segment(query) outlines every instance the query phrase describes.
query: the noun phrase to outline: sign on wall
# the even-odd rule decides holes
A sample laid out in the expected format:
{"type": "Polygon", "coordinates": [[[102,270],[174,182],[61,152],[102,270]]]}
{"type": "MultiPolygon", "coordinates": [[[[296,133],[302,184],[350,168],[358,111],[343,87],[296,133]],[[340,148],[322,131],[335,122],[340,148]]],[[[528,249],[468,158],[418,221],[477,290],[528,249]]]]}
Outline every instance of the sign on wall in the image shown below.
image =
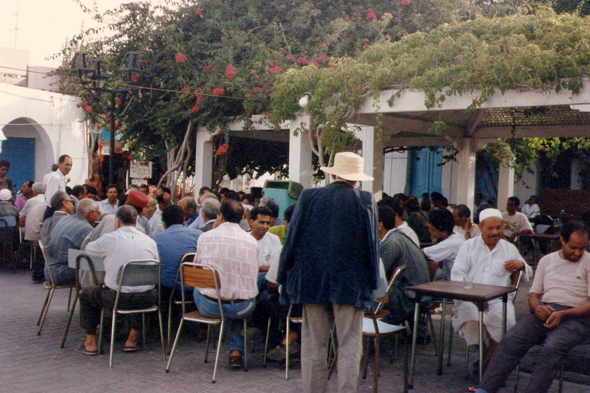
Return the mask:
{"type": "Polygon", "coordinates": [[[130,168],[130,177],[132,178],[147,179],[151,179],[152,169],[152,163],[148,161],[142,161],[132,160],[130,168]]]}

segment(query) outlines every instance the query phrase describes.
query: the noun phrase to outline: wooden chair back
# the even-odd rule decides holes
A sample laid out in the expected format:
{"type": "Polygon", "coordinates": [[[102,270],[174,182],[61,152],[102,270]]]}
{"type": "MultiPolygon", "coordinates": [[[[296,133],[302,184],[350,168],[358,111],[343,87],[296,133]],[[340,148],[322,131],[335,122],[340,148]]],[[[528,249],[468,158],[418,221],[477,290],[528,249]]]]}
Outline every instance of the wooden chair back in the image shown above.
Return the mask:
{"type": "Polygon", "coordinates": [[[183,284],[188,286],[207,289],[220,289],[220,280],[218,272],[209,266],[205,265],[186,262],[182,264],[182,278],[183,284]]]}

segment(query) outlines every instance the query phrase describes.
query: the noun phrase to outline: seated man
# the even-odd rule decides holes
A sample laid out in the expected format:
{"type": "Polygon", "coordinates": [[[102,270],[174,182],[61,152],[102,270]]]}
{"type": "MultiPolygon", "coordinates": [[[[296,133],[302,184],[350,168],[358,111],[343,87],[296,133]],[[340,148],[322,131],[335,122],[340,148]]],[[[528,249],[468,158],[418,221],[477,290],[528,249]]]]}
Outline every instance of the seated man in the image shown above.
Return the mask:
{"type": "Polygon", "coordinates": [[[75,283],[75,269],[68,267],[68,249],[80,249],[83,241],[92,230],[92,226],[100,214],[98,204],[93,200],[83,199],[80,203],[76,214],[61,219],[52,231],[51,240],[47,248],[47,255],[48,259],[46,267],[45,278],[49,281],[49,274],[46,270],[50,269],[55,285],[66,285],[75,283]]]}
{"type": "MultiPolygon", "coordinates": [[[[203,230],[206,223],[202,214],[202,207],[205,200],[210,199],[214,199],[218,201],[217,196],[211,192],[203,191],[203,194],[200,195],[197,201],[198,202],[199,212],[198,210],[199,215],[193,223],[189,225],[190,228],[203,230]]],[[[202,231],[205,232],[207,231],[202,231]]]]}
{"type": "MultiPolygon", "coordinates": [[[[81,313],[82,325],[86,332],[86,340],[77,351],[86,355],[98,355],[96,336],[97,327],[100,322],[100,315],[102,307],[113,307],[118,289],[118,276],[120,268],[130,261],[148,259],[159,260],[157,246],[155,242],[136,228],[137,220],[137,210],[131,206],[125,205],[118,208],[116,214],[115,231],[107,234],[87,246],[85,251],[92,258],[103,258],[105,271],[105,286],[83,289],[80,294],[81,313]]],[[[153,286],[121,287],[120,308],[125,309],[136,309],[152,307],[157,301],[157,296],[153,286]]],[[[129,314],[130,333],[125,344],[125,352],[135,351],[141,348],[137,343],[137,338],[142,325],[142,317],[138,314],[129,314]]]]}
{"type": "Polygon", "coordinates": [[[540,215],[540,209],[538,204],[538,200],[536,196],[532,195],[525,203],[521,211],[528,218],[530,222],[531,221],[536,217],[540,215]]]}
{"type": "Polygon", "coordinates": [[[195,222],[199,215],[197,212],[197,203],[193,197],[185,197],[178,202],[178,206],[180,206],[184,212],[185,222],[185,226],[188,227],[194,222],[195,222]]]}
{"type": "Polygon", "coordinates": [[[265,207],[270,209],[272,216],[271,227],[285,224],[279,219],[279,210],[280,212],[279,203],[274,198],[270,197],[261,198],[259,203],[259,207],[265,207]]]}
{"type": "Polygon", "coordinates": [[[282,245],[285,239],[289,224],[291,220],[293,213],[295,209],[295,203],[285,209],[283,217],[284,225],[275,226],[270,228],[268,232],[278,236],[282,245]]]}
{"type": "Polygon", "coordinates": [[[164,231],[162,220],[162,213],[165,207],[169,206],[171,203],[171,190],[167,187],[159,187],[156,193],[157,208],[152,217],[149,221],[150,231],[151,231],[150,236],[154,236],[164,231]]]}
{"type": "Polygon", "coordinates": [[[206,199],[202,203],[199,217],[188,227],[191,229],[199,229],[203,232],[211,231],[219,213],[220,205],[216,198],[211,197],[206,199]],[[197,225],[200,219],[204,222],[202,226],[197,225]]]}
{"type": "Polygon", "coordinates": [[[533,232],[527,217],[522,213],[518,212],[517,209],[520,204],[519,198],[513,196],[508,198],[506,209],[507,211],[503,213],[502,220],[503,218],[503,232],[504,238],[512,242],[513,242],[519,234],[532,234],[533,232]]]}
{"type": "Polygon", "coordinates": [[[561,234],[562,249],[542,258],[538,266],[529,297],[530,313],[522,316],[514,327],[509,330],[498,346],[484,375],[479,392],[495,393],[499,390],[516,365],[533,345],[543,345],[525,391],[531,393],[542,393],[548,391],[562,360],[575,345],[582,344],[590,339],[590,254],[585,251],[589,243],[589,230],[585,223],[579,220],[570,220],[564,225],[561,234]]]}
{"type": "Polygon", "coordinates": [[[270,209],[263,207],[258,207],[251,210],[249,223],[252,230],[250,233],[256,240],[258,244],[259,256],[259,270],[265,272],[269,269],[271,260],[278,256],[280,254],[282,246],[280,240],[276,235],[269,233],[270,223],[272,219],[270,209]]]}
{"type": "Polygon", "coordinates": [[[398,230],[403,233],[414,242],[414,243],[419,249],[420,245],[420,242],[416,233],[402,218],[404,214],[404,210],[401,206],[397,205],[391,209],[395,212],[395,224],[398,230]]]}
{"type": "Polygon", "coordinates": [[[399,217],[390,206],[379,206],[378,211],[378,218],[380,245],[380,256],[383,263],[388,282],[396,269],[405,263],[406,269],[397,285],[388,292],[389,301],[385,308],[391,312],[387,317],[387,322],[399,325],[405,321],[413,318],[414,303],[415,293],[410,291],[406,292],[405,288],[411,286],[422,284],[430,281],[428,266],[418,247],[411,239],[396,226],[396,221],[399,217]]]}
{"type": "MultiPolygon", "coordinates": [[[[197,242],[202,232],[199,230],[190,229],[183,226],[185,219],[183,210],[180,206],[172,205],[165,208],[162,214],[162,220],[165,227],[164,231],[153,238],[157,245],[162,269],[161,286],[161,296],[163,304],[167,304],[176,280],[180,260],[183,254],[196,251],[197,242]]],[[[178,284],[176,288],[175,295],[179,300],[181,295],[180,288],[180,277],[178,277],[178,284]]]]}
{"type": "Polygon", "coordinates": [[[455,226],[452,232],[464,235],[466,241],[479,235],[480,233],[479,227],[477,225],[473,225],[471,218],[471,212],[469,208],[465,205],[462,204],[457,206],[453,210],[453,217],[455,221],[455,226]]]}
{"type": "Polygon", "coordinates": [[[115,214],[118,207],[118,190],[117,186],[113,184],[109,184],[106,188],[106,199],[102,200],[99,204],[101,214],[115,214]]]}
{"type": "MultiPolygon", "coordinates": [[[[257,286],[258,266],[258,246],[256,240],[238,226],[243,216],[243,207],[237,200],[229,199],[221,203],[220,214],[220,225],[216,228],[203,234],[199,237],[195,262],[208,265],[218,271],[221,285],[220,295],[224,314],[226,318],[233,320],[232,336],[230,346],[230,366],[236,370],[243,366],[242,355],[244,351],[244,338],[240,333],[242,324],[239,320],[248,317],[255,309],[255,299],[258,294],[257,286]]],[[[194,293],[195,304],[202,315],[209,317],[220,317],[216,290],[195,288],[194,293]]]]}
{"type": "Polygon", "coordinates": [[[58,191],[52,196],[50,208],[53,214],[45,220],[42,226],[40,234],[41,240],[45,246],[50,244],[51,237],[53,230],[59,221],[64,218],[74,214],[74,200],[63,191],[58,191]]]}
{"type": "Polygon", "coordinates": [[[455,222],[452,213],[445,208],[433,210],[429,213],[429,231],[432,239],[436,239],[436,244],[432,246],[424,248],[422,251],[428,260],[432,261],[438,264],[438,269],[436,273],[435,280],[450,280],[452,270],[455,259],[460,248],[465,241],[465,236],[453,232],[455,222]]]}
{"type": "Polygon", "coordinates": [[[27,181],[23,182],[21,189],[21,193],[16,197],[14,205],[18,208],[19,212],[22,210],[28,199],[35,197],[35,194],[32,188],[34,182],[32,179],[27,181]]]}
{"type": "MultiPolygon", "coordinates": [[[[466,241],[460,249],[455,261],[451,274],[451,280],[462,282],[466,280],[479,284],[506,286],[511,286],[511,275],[520,270],[524,271],[523,278],[527,281],[532,275],[532,269],[523,259],[515,246],[501,238],[502,224],[502,213],[496,209],[486,209],[480,213],[480,225],[481,236],[466,241]]],[[[467,345],[474,345],[479,343],[478,308],[472,302],[455,301],[454,314],[452,321],[454,329],[467,341],[467,345]]],[[[503,308],[501,299],[495,299],[486,304],[483,319],[485,330],[489,336],[489,344],[484,356],[483,368],[485,368],[502,336],[502,312],[503,308]]],[[[515,294],[510,294],[507,306],[507,317],[506,322],[507,330],[515,325],[515,314],[512,300],[515,294]]]]}
{"type": "Polygon", "coordinates": [[[33,194],[34,196],[27,200],[24,206],[20,211],[19,216],[19,223],[20,227],[25,227],[26,223],[26,218],[28,214],[35,205],[40,204],[45,204],[45,197],[44,193],[45,193],[46,186],[39,182],[35,182],[32,187],[33,194]]]}

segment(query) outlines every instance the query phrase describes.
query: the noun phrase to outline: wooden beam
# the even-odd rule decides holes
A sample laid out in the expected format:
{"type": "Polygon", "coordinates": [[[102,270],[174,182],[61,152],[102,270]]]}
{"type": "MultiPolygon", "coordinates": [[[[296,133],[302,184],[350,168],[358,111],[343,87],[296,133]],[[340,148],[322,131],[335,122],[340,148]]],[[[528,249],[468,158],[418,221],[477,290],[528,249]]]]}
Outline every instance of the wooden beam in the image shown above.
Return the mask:
{"type": "MultiPolygon", "coordinates": [[[[386,135],[392,135],[404,131],[408,131],[426,134],[429,135],[434,135],[430,132],[433,122],[422,120],[404,118],[395,116],[387,115],[380,118],[383,124],[383,130],[386,135]]],[[[375,114],[360,114],[353,117],[351,123],[377,127],[379,122],[375,114]]],[[[455,138],[462,138],[464,134],[464,130],[460,127],[450,125],[446,125],[446,130],[444,135],[455,138]]]]}
{"type": "Polygon", "coordinates": [[[517,126],[514,136],[512,132],[512,127],[479,127],[474,133],[473,138],[508,138],[515,137],[520,138],[531,137],[590,137],[590,126],[584,125],[578,125],[574,126],[517,126]]]}
{"type": "Polygon", "coordinates": [[[289,143],[289,131],[282,131],[278,132],[268,131],[243,131],[241,132],[237,132],[231,135],[234,137],[254,139],[258,139],[268,141],[280,142],[289,143]]]}
{"type": "Polygon", "coordinates": [[[472,136],[479,125],[483,117],[486,112],[486,109],[477,109],[471,115],[469,121],[469,123],[466,129],[466,133],[465,136],[468,137],[472,137],[472,136]]]}

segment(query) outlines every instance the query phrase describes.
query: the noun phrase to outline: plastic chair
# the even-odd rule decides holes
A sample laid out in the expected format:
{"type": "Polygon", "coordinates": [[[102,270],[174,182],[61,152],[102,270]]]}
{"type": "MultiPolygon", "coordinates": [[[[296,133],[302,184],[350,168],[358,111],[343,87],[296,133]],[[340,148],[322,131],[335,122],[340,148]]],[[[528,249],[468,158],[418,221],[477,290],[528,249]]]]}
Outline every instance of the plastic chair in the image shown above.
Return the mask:
{"type": "MultiPolygon", "coordinates": [[[[182,300],[174,300],[174,294],[180,273],[180,268],[184,262],[193,262],[196,253],[184,253],[180,260],[179,267],[175,283],[173,287],[169,301],[168,316],[167,344],[167,350],[170,355],[171,329],[172,331],[172,306],[180,305],[184,304],[182,300]]],[[[194,304],[194,301],[187,300],[185,303],[188,304],[194,304]]],[[[184,291],[184,288],[180,289],[184,291]]]]}
{"type": "MultiPolygon", "coordinates": [[[[2,216],[0,219],[0,238],[2,245],[2,262],[4,266],[6,260],[7,246],[10,245],[10,249],[11,251],[10,255],[14,260],[14,252],[15,248],[14,243],[15,243],[15,239],[13,234],[15,229],[18,230],[16,218],[13,216],[2,216]]],[[[13,264],[13,270],[16,270],[17,259],[13,264]]]]}
{"type": "MultiPolygon", "coordinates": [[[[118,288],[112,312],[112,325],[109,364],[111,369],[114,351],[114,345],[116,322],[116,318],[118,314],[124,315],[137,314],[142,313],[142,333],[143,347],[146,348],[145,325],[145,313],[150,313],[155,312],[158,314],[163,358],[166,360],[166,356],[164,343],[162,319],[160,305],[160,296],[158,291],[158,303],[148,308],[140,309],[119,309],[119,304],[122,287],[155,285],[159,287],[161,279],[161,267],[158,261],[154,260],[133,260],[128,262],[120,268],[118,276],[118,288]]],[[[104,307],[101,312],[101,316],[99,344],[99,350],[103,350],[102,349],[104,318],[104,307]]]]}
{"type": "MultiPolygon", "coordinates": [[[[68,307],[67,310],[70,311],[71,297],[72,293],[72,289],[76,287],[76,284],[56,285],[51,272],[51,270],[48,265],[46,269],[49,275],[49,281],[44,282],[44,288],[49,291],[45,299],[37,325],[40,325],[37,335],[40,335],[54,294],[55,290],[60,289],[69,289],[68,307]]],[[[39,241],[39,247],[45,260],[48,261],[47,255],[45,247],[41,241],[39,241]]]]}
{"type": "Polygon", "coordinates": [[[90,271],[94,285],[99,286],[95,270],[92,260],[87,254],[81,254],[76,257],[76,291],[73,304],[70,308],[68,320],[66,325],[60,346],[60,348],[64,348],[67,336],[73,315],[79,296],[79,294],[82,288],[81,288],[79,280],[81,271],[90,271]],[[86,260],[86,263],[81,263],[82,259],[86,260]]]}
{"type": "MultiPolygon", "coordinates": [[[[208,324],[206,346],[205,363],[207,363],[210,337],[211,325],[220,325],[220,330],[217,347],[212,383],[215,383],[216,372],[218,367],[219,357],[225,324],[225,319],[219,291],[221,287],[220,282],[219,273],[211,267],[207,265],[188,262],[184,262],[180,267],[180,274],[182,286],[187,285],[193,287],[207,289],[215,289],[218,301],[220,318],[213,318],[202,316],[198,310],[186,313],[186,303],[184,290],[181,292],[182,298],[182,309],[183,315],[173,344],[165,371],[168,374],[184,322],[193,322],[208,324]]],[[[247,322],[244,318],[244,368],[247,372],[247,322]]]]}

